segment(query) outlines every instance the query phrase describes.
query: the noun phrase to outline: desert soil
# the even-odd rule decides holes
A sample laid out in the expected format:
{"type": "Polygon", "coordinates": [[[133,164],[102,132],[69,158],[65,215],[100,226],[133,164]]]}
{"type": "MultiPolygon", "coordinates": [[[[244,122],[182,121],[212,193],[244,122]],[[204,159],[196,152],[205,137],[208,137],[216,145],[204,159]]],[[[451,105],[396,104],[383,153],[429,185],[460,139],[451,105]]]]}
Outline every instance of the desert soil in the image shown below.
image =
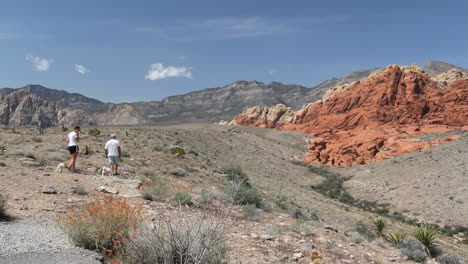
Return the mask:
{"type": "MultiPolygon", "coordinates": [[[[39,136],[35,130],[17,129],[15,134],[11,129],[0,130],[0,143],[5,150],[0,160],[5,166],[0,168],[0,193],[8,198],[7,213],[16,219],[0,226],[16,225],[33,227],[37,225],[60,233],[57,224],[58,218],[66,212],[68,208],[79,205],[97,195],[104,195],[97,188],[103,187],[135,204],[143,204],[146,215],[172,214],[178,210],[172,203],[171,193],[182,191],[192,194],[196,206],[183,209],[189,212],[206,212],[214,210],[199,205],[200,194],[207,191],[213,194],[215,211],[227,209],[223,190],[225,186],[224,175],[218,171],[222,165],[229,163],[240,165],[268,203],[272,204],[273,212],[258,210],[255,219],[248,219],[242,216],[240,207],[236,206],[225,222],[228,232],[227,263],[310,263],[310,252],[318,252],[323,258],[323,263],[414,263],[403,258],[397,249],[382,240],[368,241],[355,236],[356,223],[362,221],[369,223],[372,214],[338,202],[313,191],[310,186],[322,182],[324,177],[312,173],[305,167],[293,161],[304,156],[307,134],[250,127],[231,127],[206,124],[191,124],[187,125],[151,127],[115,127],[99,128],[102,133],[99,137],[87,135],[88,128],[84,128],[81,149],[86,145],[93,153],[89,155],[81,155],[78,160],[79,174],[54,172],[55,167],[69,158],[65,142],[66,133],[57,128],[47,129],[45,136],[39,136]],[[98,171],[104,164],[103,147],[110,133],[117,133],[127,154],[121,166],[121,176],[101,176],[98,171]],[[167,185],[170,193],[164,201],[158,202],[145,201],[141,197],[142,172],[147,169],[161,182],[167,185]],[[318,216],[316,220],[296,220],[287,212],[296,208],[318,216]],[[179,159],[167,150],[173,145],[193,150],[179,159]],[[276,200],[283,200],[288,209],[282,211],[274,206],[276,200]],[[72,192],[78,186],[86,190],[88,195],[79,195],[72,192]],[[173,171],[185,171],[183,176],[175,176],[173,171]],[[54,188],[55,193],[49,194],[43,190],[54,188]]],[[[372,198],[364,195],[373,188],[386,188],[385,183],[378,185],[379,181],[371,182],[358,173],[348,184],[369,184],[351,188],[353,195],[372,198]]],[[[467,248],[452,238],[440,236],[446,251],[456,253],[464,258],[468,257],[467,248]]],[[[7,236],[0,236],[0,244],[5,246],[0,256],[5,259],[17,255],[9,245],[7,236]]],[[[15,244],[15,248],[23,248],[21,257],[26,258],[40,249],[28,243],[23,246],[15,244]]],[[[61,232],[59,242],[49,242],[45,236],[41,244],[53,243],[60,252],[67,252],[70,246],[58,247],[65,243],[61,232]]],[[[394,228],[409,230],[410,226],[389,219],[389,224],[394,228]]],[[[378,166],[391,168],[391,161],[384,161],[378,166]]],[[[95,261],[94,254],[86,255],[87,261],[95,261]]],[[[419,207],[420,217],[427,217],[419,207]]],[[[463,196],[455,196],[455,202],[463,196]]],[[[415,196],[413,203],[418,204],[415,196]]]]}

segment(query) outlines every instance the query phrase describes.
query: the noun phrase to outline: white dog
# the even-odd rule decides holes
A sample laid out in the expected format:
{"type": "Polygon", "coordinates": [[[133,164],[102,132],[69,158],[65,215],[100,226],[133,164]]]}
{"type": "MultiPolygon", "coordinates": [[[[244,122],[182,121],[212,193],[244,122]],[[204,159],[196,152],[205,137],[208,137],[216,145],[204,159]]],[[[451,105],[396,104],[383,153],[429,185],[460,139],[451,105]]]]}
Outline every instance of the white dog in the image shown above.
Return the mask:
{"type": "Polygon", "coordinates": [[[65,164],[63,163],[62,163],[58,164],[58,166],[56,167],[56,171],[60,173],[62,173],[62,171],[65,167],[65,164]]]}
{"type": "Polygon", "coordinates": [[[112,173],[112,170],[109,168],[105,166],[103,166],[101,172],[102,176],[109,175],[112,173]]]}

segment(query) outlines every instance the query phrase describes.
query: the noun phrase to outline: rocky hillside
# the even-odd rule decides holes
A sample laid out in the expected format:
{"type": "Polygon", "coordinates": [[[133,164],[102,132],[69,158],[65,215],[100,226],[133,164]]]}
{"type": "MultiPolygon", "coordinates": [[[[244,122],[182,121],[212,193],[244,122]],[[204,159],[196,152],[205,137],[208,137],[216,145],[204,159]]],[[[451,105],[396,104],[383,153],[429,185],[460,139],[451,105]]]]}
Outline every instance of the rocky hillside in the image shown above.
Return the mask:
{"type": "MultiPolygon", "coordinates": [[[[238,114],[253,106],[269,107],[280,104],[295,110],[299,109],[302,105],[322,99],[324,95],[328,98],[338,91],[348,86],[353,82],[366,78],[370,75],[382,70],[378,68],[367,70],[357,71],[340,78],[332,78],[310,88],[303,86],[291,84],[286,85],[278,82],[267,84],[255,81],[240,81],[221,87],[205,89],[181,95],[171,96],[159,101],[124,103],[118,104],[106,103],[75,93],[51,89],[38,85],[30,85],[16,89],[6,88],[0,89],[0,95],[9,96],[16,93],[23,94],[11,97],[22,97],[25,93],[36,96],[54,107],[60,107],[62,112],[71,113],[81,113],[78,118],[72,119],[77,114],[71,114],[68,119],[57,117],[43,117],[44,115],[38,112],[30,112],[45,107],[37,105],[32,105],[28,108],[19,108],[22,110],[15,113],[10,109],[6,112],[0,112],[4,116],[14,116],[13,121],[8,118],[2,119],[1,124],[9,126],[33,126],[37,124],[30,118],[34,115],[37,120],[45,119],[41,121],[48,126],[64,123],[68,125],[76,123],[102,125],[178,124],[182,123],[205,122],[213,122],[221,120],[230,120],[238,114]]],[[[454,68],[466,73],[466,70],[446,63],[432,61],[427,64],[425,70],[433,75],[439,74],[443,71],[454,68]]],[[[2,100],[0,104],[4,105],[9,103],[2,100]]],[[[455,76],[445,81],[460,77],[455,76]]]]}
{"type": "Polygon", "coordinates": [[[385,69],[374,72],[367,79],[333,89],[333,92],[320,101],[304,105],[297,113],[281,104],[272,108],[254,107],[237,116],[231,124],[258,126],[305,132],[316,137],[309,142],[309,153],[305,162],[316,162],[336,166],[347,166],[366,163],[428,148],[432,145],[457,139],[457,135],[430,141],[421,140],[415,137],[423,133],[443,132],[468,129],[468,76],[462,71],[454,69],[431,78],[424,70],[417,66],[404,66],[390,65],[385,69]]]}

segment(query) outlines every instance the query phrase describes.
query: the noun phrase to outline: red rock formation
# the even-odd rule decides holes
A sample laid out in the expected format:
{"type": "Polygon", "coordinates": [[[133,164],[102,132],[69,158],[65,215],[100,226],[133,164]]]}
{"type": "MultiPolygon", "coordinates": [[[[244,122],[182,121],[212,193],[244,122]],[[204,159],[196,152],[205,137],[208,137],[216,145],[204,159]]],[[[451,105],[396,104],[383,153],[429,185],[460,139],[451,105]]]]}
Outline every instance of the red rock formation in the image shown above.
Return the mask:
{"type": "Polygon", "coordinates": [[[297,112],[294,118],[282,118],[278,116],[266,118],[264,113],[237,116],[234,120],[236,124],[275,128],[279,129],[300,131],[316,136],[310,143],[308,147],[310,151],[305,162],[319,162],[334,166],[347,166],[366,163],[428,148],[433,144],[439,144],[445,140],[433,142],[422,141],[412,136],[430,132],[443,132],[457,130],[466,130],[468,126],[468,80],[456,80],[448,87],[441,87],[426,74],[411,68],[401,68],[392,64],[384,71],[365,80],[356,82],[327,100],[307,105],[297,112]]]}

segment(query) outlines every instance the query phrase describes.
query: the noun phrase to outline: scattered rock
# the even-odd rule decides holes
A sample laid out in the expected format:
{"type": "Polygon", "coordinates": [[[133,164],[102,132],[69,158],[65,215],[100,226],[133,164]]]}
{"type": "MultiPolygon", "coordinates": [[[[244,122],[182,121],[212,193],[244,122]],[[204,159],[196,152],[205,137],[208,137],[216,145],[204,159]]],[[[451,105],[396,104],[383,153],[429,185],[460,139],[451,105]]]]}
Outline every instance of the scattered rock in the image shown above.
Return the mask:
{"type": "Polygon", "coordinates": [[[101,186],[96,189],[96,190],[100,192],[112,194],[118,194],[118,191],[114,188],[109,187],[105,186],[101,186]]]}
{"type": "Polygon", "coordinates": [[[6,164],[4,162],[0,162],[0,167],[6,167],[6,164]]]}
{"type": "Polygon", "coordinates": [[[51,186],[44,186],[46,187],[42,187],[41,192],[45,194],[57,194],[57,192],[55,188],[51,186]]]}
{"type": "Polygon", "coordinates": [[[36,167],[40,166],[42,165],[38,162],[29,160],[25,160],[21,161],[21,162],[23,166],[36,167]]]}

